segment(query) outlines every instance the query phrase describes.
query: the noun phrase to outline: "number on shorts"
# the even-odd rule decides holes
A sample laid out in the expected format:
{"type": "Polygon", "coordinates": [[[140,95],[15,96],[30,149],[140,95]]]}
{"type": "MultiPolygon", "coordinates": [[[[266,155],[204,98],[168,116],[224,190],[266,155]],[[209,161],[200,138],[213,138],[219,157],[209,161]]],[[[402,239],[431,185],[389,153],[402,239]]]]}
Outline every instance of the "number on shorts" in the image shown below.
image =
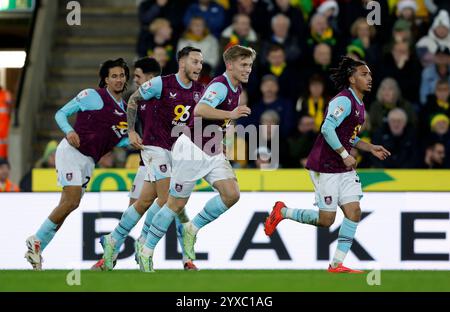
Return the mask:
{"type": "Polygon", "coordinates": [[[87,176],[86,177],[86,181],[83,185],[82,183],[82,188],[87,188],[87,186],[89,182],[91,177],[87,176]]]}

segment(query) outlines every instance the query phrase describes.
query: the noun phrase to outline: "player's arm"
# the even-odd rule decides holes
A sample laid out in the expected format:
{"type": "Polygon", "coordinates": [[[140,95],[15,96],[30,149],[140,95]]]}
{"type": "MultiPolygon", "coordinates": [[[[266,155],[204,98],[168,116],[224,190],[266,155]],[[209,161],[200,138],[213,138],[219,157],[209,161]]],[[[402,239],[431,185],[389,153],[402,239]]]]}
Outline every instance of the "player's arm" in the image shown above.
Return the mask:
{"type": "Polygon", "coordinates": [[[321,128],[321,132],[323,135],[326,141],[330,146],[334,150],[341,156],[343,160],[345,165],[349,167],[353,167],[356,165],[356,161],[345,149],[339,139],[336,133],[336,129],[342,122],[349,115],[351,111],[351,101],[347,97],[341,96],[331,101],[329,104],[328,112],[324,122],[321,128]]]}
{"type": "Polygon", "coordinates": [[[92,110],[96,110],[100,109],[103,105],[103,101],[99,95],[95,90],[91,89],[85,89],[78,94],[75,98],[70,101],[57,111],[55,115],[55,119],[60,129],[64,132],[69,143],[70,144],[75,147],[78,148],[80,144],[80,140],[78,135],[68,121],[68,117],[80,111],[92,110]]]}
{"type": "Polygon", "coordinates": [[[224,120],[228,119],[235,120],[241,117],[245,117],[249,115],[251,111],[247,106],[240,106],[236,107],[233,111],[227,111],[215,108],[219,105],[226,99],[227,93],[228,91],[225,85],[221,83],[213,83],[207,88],[199,102],[196,106],[194,110],[194,116],[201,117],[205,119],[220,120],[224,120]]]}
{"type": "Polygon", "coordinates": [[[142,150],[143,149],[142,140],[137,132],[135,128],[137,116],[138,102],[142,100],[148,100],[152,98],[160,98],[162,89],[162,82],[161,77],[155,77],[141,85],[138,90],[132,94],[128,101],[127,109],[127,113],[128,135],[130,143],[134,148],[142,150]]]}
{"type": "Polygon", "coordinates": [[[362,151],[371,153],[376,157],[381,160],[385,160],[387,157],[391,155],[391,153],[381,145],[376,145],[366,142],[362,141],[358,136],[355,140],[354,147],[362,151]]]}

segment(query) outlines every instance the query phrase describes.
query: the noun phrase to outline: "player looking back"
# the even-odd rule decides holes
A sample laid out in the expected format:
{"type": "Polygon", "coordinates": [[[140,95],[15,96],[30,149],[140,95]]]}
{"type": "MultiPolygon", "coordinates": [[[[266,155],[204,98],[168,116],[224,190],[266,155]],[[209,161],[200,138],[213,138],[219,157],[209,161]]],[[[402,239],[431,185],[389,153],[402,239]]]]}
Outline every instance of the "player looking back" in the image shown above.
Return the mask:
{"type": "MultiPolygon", "coordinates": [[[[153,78],[161,75],[161,68],[158,62],[154,58],[148,57],[144,57],[137,60],[134,64],[134,77],[133,79],[136,86],[138,88],[145,82],[153,78]]],[[[139,197],[145,182],[150,183],[150,178],[149,178],[144,164],[141,157],[138,170],[136,174],[129,193],[129,202],[128,207],[134,204],[139,197]]],[[[144,127],[144,121],[147,110],[153,109],[151,101],[141,101],[137,112],[141,135],[144,127]]],[[[104,259],[102,258],[91,267],[92,270],[105,270],[104,259]]],[[[157,197],[156,190],[153,189],[152,195],[149,199],[148,206],[150,206],[157,197]]],[[[114,255],[114,265],[121,247],[118,243],[114,255]]],[[[130,95],[136,91],[136,89],[132,90],[130,95]]],[[[123,98],[127,98],[125,94],[123,98]]]]}
{"type": "Polygon", "coordinates": [[[56,122],[66,136],[59,144],[56,151],[56,165],[58,182],[63,188],[60,201],[58,205],[40,227],[37,232],[26,240],[28,250],[24,256],[36,271],[42,269],[42,252],[50,242],[68,215],[78,207],[92,174],[94,168],[99,159],[117,146],[123,147],[128,146],[126,113],[126,104],[122,99],[122,94],[129,78],[129,68],[122,58],[115,60],[109,60],[103,63],[99,71],[100,81],[98,89],[86,89],[82,91],[73,99],[60,109],[55,115],[56,122]],[[73,128],[68,122],[67,117],[77,113],[77,118],[73,128]]]}
{"type": "Polygon", "coordinates": [[[184,209],[198,179],[203,178],[220,193],[209,200],[202,211],[190,222],[183,224],[183,236],[184,250],[189,258],[195,259],[194,245],[196,235],[199,229],[216,219],[239,200],[239,189],[234,172],[229,162],[225,157],[222,150],[223,131],[228,125],[230,121],[250,115],[250,109],[245,106],[238,106],[242,83],[248,82],[249,77],[256,54],[253,49],[237,45],[226,50],[223,55],[226,66],[226,72],[212,80],[194,110],[195,117],[190,123],[190,127],[193,132],[190,137],[183,134],[175,142],[172,153],[173,161],[173,168],[168,202],[155,216],[150,227],[145,244],[139,260],[141,271],[148,272],[153,272],[153,252],[158,242],[165,234],[169,226],[177,215],[184,209]]]}
{"type": "MultiPolygon", "coordinates": [[[[172,134],[173,128],[181,128],[187,125],[195,107],[201,96],[204,87],[197,82],[202,68],[203,58],[201,50],[191,47],[185,47],[176,54],[179,64],[178,73],[160,77],[156,77],[146,82],[130,97],[127,114],[130,143],[135,149],[140,149],[150,180],[156,183],[144,183],[139,199],[125,211],[118,225],[111,234],[105,235],[100,239],[104,250],[103,258],[106,269],[111,270],[114,265],[115,256],[120,246],[144,213],[148,210],[141,236],[135,243],[136,258],[139,259],[139,254],[146,239],[152,220],[167,200],[172,167],[171,149],[177,137],[172,134]],[[144,127],[142,140],[135,129],[138,106],[141,110],[143,105],[147,105],[145,116],[143,116],[144,127]],[[151,202],[154,198],[155,191],[158,198],[149,209],[151,202]]],[[[191,271],[196,269],[192,262],[193,258],[183,255],[184,268],[191,271]]],[[[177,220],[178,224],[188,221],[187,216],[180,214],[181,220],[177,220]]],[[[179,239],[181,244],[181,235],[179,239]]]]}
{"type": "Polygon", "coordinates": [[[360,203],[362,192],[360,180],[355,170],[356,166],[356,159],[349,153],[352,147],[371,153],[382,161],[391,154],[383,147],[361,141],[357,136],[364,122],[364,104],[362,100],[365,93],[370,92],[372,87],[372,73],[365,63],[345,56],[341,61],[338,68],[332,70],[331,78],[340,92],[331,100],[325,114],[326,116],[322,124],[320,133],[309,155],[306,167],[309,171],[315,189],[316,203],[320,211],[313,210],[288,208],[280,201],[276,202],[270,215],[265,222],[265,232],[269,237],[274,232],[278,223],[286,218],[302,223],[316,226],[329,227],[334,223],[337,205],[341,208],[345,216],[339,231],[337,248],[333,259],[328,269],[331,273],[362,273],[362,271],[349,269],[343,266],[343,262],[352,244],[361,214],[360,203]]]}

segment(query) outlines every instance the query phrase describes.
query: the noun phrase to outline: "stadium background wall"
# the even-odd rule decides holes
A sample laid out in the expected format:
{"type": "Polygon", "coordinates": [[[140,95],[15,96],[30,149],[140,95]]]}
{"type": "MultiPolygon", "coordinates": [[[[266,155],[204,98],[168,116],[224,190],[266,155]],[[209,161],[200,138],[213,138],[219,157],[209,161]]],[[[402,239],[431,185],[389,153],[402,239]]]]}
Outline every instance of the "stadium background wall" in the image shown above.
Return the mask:
{"type": "MultiPolygon", "coordinates": [[[[329,229],[317,229],[311,226],[298,224],[292,221],[284,221],[279,225],[278,230],[270,239],[264,235],[263,223],[275,200],[284,200],[290,207],[313,208],[314,195],[310,192],[244,192],[237,205],[203,230],[199,235],[196,247],[199,268],[208,269],[325,269],[336,246],[337,231],[343,217],[339,211],[335,224],[329,229]]],[[[388,193],[372,192],[366,194],[362,200],[363,218],[357,232],[354,244],[346,262],[349,266],[364,269],[431,269],[450,270],[450,234],[450,192],[435,193],[421,192],[388,193]]],[[[101,234],[112,230],[129,202],[125,192],[98,192],[85,194],[80,207],[66,221],[44,253],[44,269],[85,269],[90,267],[101,253],[99,238],[101,234]]],[[[23,256],[25,249],[24,238],[33,233],[59,200],[59,193],[30,193],[18,194],[10,193],[1,195],[1,206],[9,208],[2,211],[1,225],[2,233],[8,233],[8,239],[4,239],[0,259],[0,269],[23,269],[29,267],[23,256]]],[[[175,234],[172,229],[157,247],[155,254],[155,269],[181,269],[175,234]]],[[[118,269],[137,269],[133,255],[133,240],[139,236],[142,220],[128,238],[117,266],[118,269]]],[[[209,192],[195,192],[188,204],[187,212],[190,217],[197,213],[213,194],[209,192]]]]}

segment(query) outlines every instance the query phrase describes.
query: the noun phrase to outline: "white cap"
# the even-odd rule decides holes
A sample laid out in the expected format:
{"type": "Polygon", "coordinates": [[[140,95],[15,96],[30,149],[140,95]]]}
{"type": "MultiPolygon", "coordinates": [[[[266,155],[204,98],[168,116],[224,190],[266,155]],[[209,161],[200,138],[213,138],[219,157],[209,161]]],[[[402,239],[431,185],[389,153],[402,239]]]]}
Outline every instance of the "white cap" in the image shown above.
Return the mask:
{"type": "Polygon", "coordinates": [[[339,12],[339,7],[336,1],[334,0],[327,0],[320,5],[317,10],[318,13],[323,14],[328,10],[333,8],[334,10],[333,16],[335,17],[338,16],[339,12]]]}
{"type": "Polygon", "coordinates": [[[397,10],[399,14],[402,10],[403,10],[407,8],[411,8],[415,13],[417,10],[417,6],[416,1],[412,0],[402,0],[397,3],[397,10]]]}

